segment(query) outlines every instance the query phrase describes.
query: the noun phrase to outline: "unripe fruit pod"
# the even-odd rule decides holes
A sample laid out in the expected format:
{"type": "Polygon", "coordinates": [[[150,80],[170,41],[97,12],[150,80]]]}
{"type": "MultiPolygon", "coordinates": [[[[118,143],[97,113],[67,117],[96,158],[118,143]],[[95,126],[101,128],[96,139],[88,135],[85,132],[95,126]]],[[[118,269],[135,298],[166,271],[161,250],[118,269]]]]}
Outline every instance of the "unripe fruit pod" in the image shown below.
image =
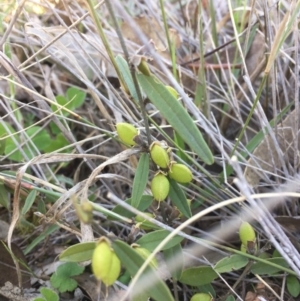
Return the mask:
{"type": "Polygon", "coordinates": [[[194,295],[193,295],[191,299],[189,300],[192,301],[211,301],[213,299],[212,296],[206,293],[198,293],[194,295]]]}
{"type": "Polygon", "coordinates": [[[256,234],[252,226],[247,222],[243,222],[240,227],[239,229],[239,233],[240,239],[243,245],[247,247],[245,248],[248,248],[248,244],[251,243],[255,243],[256,239],[256,234]]]}
{"type": "Polygon", "coordinates": [[[166,149],[161,146],[160,142],[153,142],[150,147],[150,154],[153,161],[153,162],[161,168],[167,168],[170,162],[170,159],[166,149]]]}
{"type": "MultiPolygon", "coordinates": [[[[148,249],[137,246],[139,245],[133,244],[132,246],[137,253],[144,259],[146,260],[151,254],[151,253],[148,249]]],[[[155,268],[159,267],[158,266],[158,263],[156,259],[157,258],[153,258],[151,261],[150,265],[155,268]]]]}
{"type": "Polygon", "coordinates": [[[178,93],[177,92],[173,87],[169,86],[165,86],[172,95],[173,96],[177,99],[178,97],[178,93]]]}
{"type": "Polygon", "coordinates": [[[241,252],[246,253],[247,253],[247,247],[243,244],[241,244],[240,249],[241,252]]]}
{"type": "Polygon", "coordinates": [[[147,63],[145,59],[141,58],[140,64],[138,66],[138,70],[143,74],[147,76],[151,76],[151,72],[147,63]]]}
{"type": "Polygon", "coordinates": [[[77,212],[82,222],[86,223],[90,223],[92,221],[93,213],[93,207],[89,200],[85,200],[87,201],[84,201],[79,205],[78,210],[77,212]]]}
{"type": "Polygon", "coordinates": [[[170,185],[169,181],[165,175],[161,174],[156,174],[152,180],[151,185],[151,189],[154,199],[159,202],[165,200],[168,195],[170,189],[170,185]]]}
{"type": "Polygon", "coordinates": [[[169,173],[170,178],[174,179],[176,182],[185,184],[191,182],[193,178],[191,170],[186,166],[182,164],[176,163],[171,163],[171,165],[168,175],[169,173]]]}
{"type": "Polygon", "coordinates": [[[128,145],[132,146],[136,145],[136,143],[133,139],[135,136],[139,134],[138,129],[137,129],[132,125],[128,123],[117,123],[116,126],[117,133],[121,141],[128,145]]]}
{"type": "Polygon", "coordinates": [[[109,241],[105,237],[101,237],[93,253],[92,260],[92,268],[94,276],[100,281],[102,281],[106,286],[112,285],[116,281],[120,274],[121,268],[121,263],[119,259],[111,247],[109,241]]]}

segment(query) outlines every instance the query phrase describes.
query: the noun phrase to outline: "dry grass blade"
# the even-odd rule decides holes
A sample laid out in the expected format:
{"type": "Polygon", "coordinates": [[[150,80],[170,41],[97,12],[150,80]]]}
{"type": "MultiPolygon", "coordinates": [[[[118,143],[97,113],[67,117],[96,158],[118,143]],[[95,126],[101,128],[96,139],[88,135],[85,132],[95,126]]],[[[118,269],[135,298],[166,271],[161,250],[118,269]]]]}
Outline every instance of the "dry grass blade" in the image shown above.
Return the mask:
{"type": "MultiPolygon", "coordinates": [[[[279,160],[279,154],[275,147],[272,137],[268,134],[265,138],[254,151],[251,157],[248,161],[244,174],[245,178],[249,184],[253,187],[257,187],[262,179],[266,179],[266,176],[274,175],[278,176],[281,167],[281,160],[279,160]]],[[[294,155],[299,151],[294,149],[294,139],[300,139],[299,134],[299,129],[294,129],[294,121],[297,116],[295,116],[296,112],[295,110],[288,114],[288,115],[277,128],[277,134],[278,132],[277,140],[282,155],[286,162],[291,161],[294,157],[294,155]]]]}

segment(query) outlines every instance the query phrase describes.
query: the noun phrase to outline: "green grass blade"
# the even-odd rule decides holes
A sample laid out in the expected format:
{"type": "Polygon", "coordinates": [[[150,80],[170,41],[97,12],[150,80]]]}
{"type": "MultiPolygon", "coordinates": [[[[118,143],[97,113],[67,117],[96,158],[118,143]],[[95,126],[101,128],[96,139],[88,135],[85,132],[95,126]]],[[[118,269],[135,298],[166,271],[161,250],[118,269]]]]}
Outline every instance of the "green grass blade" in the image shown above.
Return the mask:
{"type": "Polygon", "coordinates": [[[21,213],[23,216],[29,211],[33,204],[36,198],[37,192],[36,190],[31,190],[27,197],[25,201],[25,203],[22,209],[21,213]]]}

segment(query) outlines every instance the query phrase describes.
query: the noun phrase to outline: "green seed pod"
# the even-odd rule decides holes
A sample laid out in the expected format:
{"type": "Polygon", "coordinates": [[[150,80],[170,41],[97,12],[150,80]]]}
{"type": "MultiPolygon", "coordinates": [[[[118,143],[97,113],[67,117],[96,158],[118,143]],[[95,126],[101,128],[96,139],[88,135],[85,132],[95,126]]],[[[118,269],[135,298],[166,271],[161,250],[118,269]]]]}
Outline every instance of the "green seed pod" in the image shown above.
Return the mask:
{"type": "Polygon", "coordinates": [[[93,253],[92,260],[92,268],[94,275],[98,280],[103,282],[106,286],[112,285],[117,279],[120,273],[121,269],[121,263],[119,259],[111,247],[109,241],[105,237],[101,237],[93,253]]]}
{"type": "Polygon", "coordinates": [[[178,93],[177,92],[173,87],[169,86],[165,86],[172,95],[173,96],[177,99],[178,97],[178,93]]]}
{"type": "Polygon", "coordinates": [[[182,184],[191,182],[193,178],[191,170],[186,166],[182,164],[176,163],[171,163],[171,165],[168,175],[169,173],[170,178],[174,179],[177,182],[182,183],[184,183],[182,184]]]}
{"type": "Polygon", "coordinates": [[[90,201],[88,200],[83,200],[80,204],[75,196],[72,196],[71,199],[77,215],[78,217],[82,222],[87,224],[91,222],[93,215],[93,207],[90,201]]]}
{"type": "Polygon", "coordinates": [[[89,200],[85,200],[79,205],[77,213],[80,216],[78,213],[79,210],[81,213],[81,221],[85,223],[90,223],[92,221],[93,213],[93,207],[89,200]]]}
{"type": "Polygon", "coordinates": [[[243,245],[247,247],[245,248],[248,248],[249,243],[255,243],[256,239],[256,234],[252,226],[247,222],[243,222],[240,227],[239,229],[239,233],[240,239],[243,245]]]}
{"type": "Polygon", "coordinates": [[[193,295],[191,299],[189,300],[192,301],[211,301],[213,299],[212,296],[206,293],[198,293],[194,295],[193,295]]]}
{"type": "Polygon", "coordinates": [[[165,175],[161,174],[156,174],[152,180],[151,185],[151,189],[154,199],[159,202],[163,201],[168,195],[170,188],[170,186],[169,181],[165,175]]]}
{"type": "Polygon", "coordinates": [[[136,145],[136,143],[133,139],[135,136],[139,134],[138,129],[137,129],[132,125],[128,123],[117,123],[116,126],[117,133],[121,141],[128,145],[132,146],[136,145]]]}
{"type": "Polygon", "coordinates": [[[153,162],[161,168],[167,168],[170,162],[170,159],[168,154],[165,148],[161,146],[161,143],[157,141],[156,141],[152,143],[150,147],[150,154],[153,161],[153,162]]]}
{"type": "MultiPolygon", "coordinates": [[[[134,249],[142,258],[146,260],[151,254],[151,253],[148,249],[137,246],[139,245],[134,244],[130,246],[134,248],[134,249]]],[[[156,268],[158,267],[158,263],[156,259],[157,258],[153,258],[150,263],[152,267],[156,268]]]]}
{"type": "Polygon", "coordinates": [[[243,244],[241,244],[240,249],[241,252],[246,253],[247,253],[247,249],[245,245],[243,244]]]}
{"type": "Polygon", "coordinates": [[[151,72],[147,63],[145,59],[143,58],[141,58],[140,64],[138,66],[138,70],[143,74],[147,76],[151,76],[151,72]]]}

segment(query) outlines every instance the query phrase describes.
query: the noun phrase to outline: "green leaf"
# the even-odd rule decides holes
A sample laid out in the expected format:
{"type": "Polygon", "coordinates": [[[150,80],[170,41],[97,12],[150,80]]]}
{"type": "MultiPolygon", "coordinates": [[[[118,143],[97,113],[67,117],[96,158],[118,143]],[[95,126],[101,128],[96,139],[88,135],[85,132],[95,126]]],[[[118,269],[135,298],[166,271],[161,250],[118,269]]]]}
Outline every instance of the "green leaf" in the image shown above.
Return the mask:
{"type": "MultiPolygon", "coordinates": [[[[170,232],[166,230],[158,230],[146,234],[144,235],[138,240],[135,242],[138,244],[142,247],[148,249],[149,251],[153,251],[161,242],[163,240],[170,234],[170,232]]],[[[161,249],[164,250],[168,249],[178,244],[183,240],[183,239],[184,238],[177,235],[176,236],[170,239],[170,241],[161,249]]]]}
{"type": "Polygon", "coordinates": [[[32,137],[32,139],[31,139],[33,143],[39,151],[42,151],[50,145],[51,141],[49,133],[44,129],[38,126],[34,126],[26,130],[26,134],[30,137],[32,137]]]}
{"type": "Polygon", "coordinates": [[[71,110],[74,110],[80,107],[84,102],[86,97],[86,93],[80,89],[79,89],[75,87],[71,87],[67,89],[66,95],[68,100],[71,101],[70,105],[69,105],[71,110]]]}
{"type": "Polygon", "coordinates": [[[299,281],[297,277],[293,275],[288,275],[286,280],[287,286],[287,288],[290,294],[295,298],[297,298],[300,293],[300,285],[299,281]]]}
{"type": "Polygon", "coordinates": [[[197,267],[192,267],[187,269],[183,271],[181,276],[179,280],[181,283],[193,286],[199,286],[211,283],[214,279],[218,278],[218,274],[214,271],[212,267],[206,266],[201,266],[197,267]]]}
{"type": "Polygon", "coordinates": [[[84,102],[86,96],[85,92],[75,87],[72,87],[68,89],[66,93],[66,97],[59,95],[56,96],[56,102],[60,105],[58,106],[54,104],[51,104],[51,108],[53,112],[54,111],[60,110],[62,114],[62,115],[67,116],[69,115],[69,112],[63,109],[66,108],[67,109],[71,111],[72,111],[76,109],[81,106],[84,102]],[[62,106],[63,108],[59,107],[62,106]]]}
{"type": "Polygon", "coordinates": [[[182,105],[176,99],[168,90],[163,84],[156,79],[152,77],[146,76],[142,74],[137,74],[138,80],[143,90],[151,101],[174,129],[184,140],[196,153],[203,162],[210,165],[215,161],[212,154],[200,131],[196,126],[193,120],[182,105]]]}
{"type": "MultiPolygon", "coordinates": [[[[197,287],[197,290],[200,292],[209,294],[214,298],[216,298],[216,292],[214,288],[211,284],[211,283],[203,285],[197,287]]],[[[233,301],[235,301],[234,299],[233,301]]]]}
{"type": "Polygon", "coordinates": [[[178,209],[182,214],[188,218],[192,217],[192,215],[190,207],[185,194],[184,192],[175,180],[169,178],[170,186],[169,196],[172,202],[178,209]]]}
{"type": "Polygon", "coordinates": [[[147,185],[148,178],[149,174],[149,154],[147,153],[143,153],[140,158],[139,161],[134,178],[132,191],[131,204],[134,208],[138,208],[139,205],[143,194],[147,185]]]}
{"type": "Polygon", "coordinates": [[[6,188],[4,184],[0,183],[0,205],[1,205],[7,209],[8,211],[10,202],[9,193],[6,188]]]}
{"type": "Polygon", "coordinates": [[[37,211],[43,214],[45,214],[47,212],[46,207],[44,200],[40,199],[39,198],[37,205],[37,211]]]}
{"type": "Polygon", "coordinates": [[[185,145],[184,141],[179,134],[175,131],[174,132],[174,141],[176,144],[180,149],[176,150],[176,155],[180,158],[187,163],[189,162],[189,161],[188,157],[184,151],[185,149],[185,145]]]}
{"type": "Polygon", "coordinates": [[[73,245],[65,250],[60,254],[59,259],[60,261],[71,262],[79,262],[86,261],[91,259],[95,248],[96,246],[96,242],[83,242],[85,243],[80,243],[73,245]]]}
{"type": "Polygon", "coordinates": [[[244,267],[248,264],[249,260],[247,257],[237,254],[235,254],[224,258],[217,262],[215,266],[214,265],[214,270],[219,273],[222,273],[231,272],[235,270],[238,270],[244,267]]]}
{"type": "Polygon", "coordinates": [[[234,296],[233,295],[229,295],[226,299],[226,301],[235,301],[236,300],[234,296]]]}
{"type": "Polygon", "coordinates": [[[174,246],[173,247],[163,251],[164,255],[165,262],[174,280],[179,280],[180,277],[182,273],[184,264],[183,259],[183,253],[182,248],[180,244],[178,244],[174,246]],[[174,257],[176,262],[176,267],[174,271],[174,257]]]}
{"type": "MultiPolygon", "coordinates": [[[[3,155],[5,151],[6,145],[6,138],[1,139],[1,136],[0,137],[0,155],[3,155]]],[[[5,135],[4,133],[2,136],[4,137],[5,135]]]]}
{"type": "MultiPolygon", "coordinates": [[[[147,292],[150,297],[157,301],[162,301],[160,300],[169,301],[174,301],[169,289],[165,283],[160,278],[156,271],[152,267],[148,265],[142,277],[137,281],[136,287],[141,287],[143,281],[148,281],[144,278],[146,277],[151,279],[151,282],[148,282],[150,286],[145,289],[144,292],[147,292]]],[[[135,250],[123,242],[118,240],[112,243],[114,250],[121,261],[123,266],[124,266],[133,278],[134,276],[145,261],[135,250]]]]}
{"type": "Polygon", "coordinates": [[[118,66],[120,72],[128,88],[130,94],[135,101],[138,102],[138,98],[137,94],[133,81],[130,70],[126,61],[122,56],[118,55],[117,55],[115,59],[116,62],[118,66]]]}
{"type": "Polygon", "coordinates": [[[21,214],[24,215],[29,211],[33,204],[36,198],[37,192],[36,190],[31,190],[27,197],[25,201],[25,203],[22,209],[21,214]]]}
{"type": "Polygon", "coordinates": [[[33,301],[46,301],[46,299],[41,297],[40,297],[33,299],[33,301]]]}
{"type": "MultiPolygon", "coordinates": [[[[0,124],[0,140],[1,142],[5,140],[6,147],[8,143],[9,144],[13,143],[12,137],[9,135],[13,135],[15,132],[14,128],[8,123],[3,121],[0,124]],[[6,127],[7,129],[7,130],[5,129],[6,127]]],[[[15,139],[17,139],[17,137],[15,134],[15,139]]]]}
{"type": "Polygon", "coordinates": [[[72,262],[68,262],[58,267],[55,273],[51,276],[50,281],[52,286],[57,289],[61,292],[72,291],[78,286],[77,281],[71,278],[72,276],[76,276],[80,274],[84,271],[84,267],[80,266],[77,264],[72,262]]]}
{"type": "Polygon", "coordinates": [[[72,104],[68,104],[68,102],[67,98],[61,95],[57,95],[55,98],[57,103],[58,104],[61,106],[54,105],[56,104],[51,104],[51,107],[52,111],[57,113],[60,112],[64,115],[66,116],[70,114],[64,110],[62,110],[64,109],[59,107],[62,106],[68,109],[70,109],[70,105],[72,104]],[[61,111],[56,111],[59,110],[61,111]]]}
{"type": "MultiPolygon", "coordinates": [[[[137,208],[138,210],[143,212],[152,204],[153,200],[153,196],[149,195],[143,195],[137,208]]],[[[131,218],[137,215],[126,209],[120,205],[115,206],[112,211],[115,213],[120,215],[124,217],[131,218]]],[[[130,204],[132,199],[130,198],[126,200],[125,199],[125,203],[130,204]]],[[[113,218],[109,216],[108,219],[112,220],[113,218]]]]}
{"type": "MultiPolygon", "coordinates": [[[[12,135],[16,141],[16,143],[20,144],[20,140],[18,136],[19,135],[14,135],[15,133],[15,131],[11,125],[6,122],[2,122],[0,125],[0,141],[3,141],[5,138],[5,149],[4,154],[7,155],[14,150],[16,150],[16,146],[13,140],[12,135]]],[[[10,155],[9,158],[10,159],[16,161],[21,161],[22,159],[22,157],[19,151],[17,153],[16,151],[10,155]]]]}
{"type": "MultiPolygon", "coordinates": [[[[68,140],[66,139],[62,133],[59,133],[54,137],[56,138],[52,139],[51,144],[47,146],[47,147],[45,150],[46,153],[49,153],[57,150],[67,146],[70,144],[68,140]]],[[[61,152],[68,153],[73,148],[71,147],[69,148],[67,148],[61,152]]],[[[60,130],[58,131],[60,132],[60,130]]]]}
{"type": "MultiPolygon", "coordinates": [[[[268,274],[268,275],[280,272],[281,270],[280,268],[274,267],[265,263],[261,262],[257,262],[253,264],[251,268],[251,272],[254,274],[262,275],[264,274],[268,274]]],[[[282,258],[271,258],[264,260],[267,262],[274,263],[276,264],[284,267],[287,268],[289,267],[286,261],[282,258]]]]}
{"type": "Polygon", "coordinates": [[[58,297],[57,293],[50,289],[45,287],[42,287],[40,290],[41,293],[47,301],[59,301],[59,295],[58,297]]]}
{"type": "MultiPolygon", "coordinates": [[[[50,145],[51,141],[50,136],[47,131],[38,126],[35,126],[30,128],[25,131],[31,141],[39,151],[43,151],[50,145]]],[[[17,147],[13,141],[7,139],[6,143],[5,154],[7,155],[12,152],[13,152],[9,157],[9,159],[20,162],[24,160],[24,156],[22,155],[21,151],[17,149],[17,147]]],[[[23,151],[25,152],[29,159],[33,158],[36,153],[32,146],[28,147],[27,146],[23,146],[23,151]]],[[[15,137],[19,142],[19,137],[15,137]]],[[[31,143],[28,144],[31,145],[31,143]]]]}

